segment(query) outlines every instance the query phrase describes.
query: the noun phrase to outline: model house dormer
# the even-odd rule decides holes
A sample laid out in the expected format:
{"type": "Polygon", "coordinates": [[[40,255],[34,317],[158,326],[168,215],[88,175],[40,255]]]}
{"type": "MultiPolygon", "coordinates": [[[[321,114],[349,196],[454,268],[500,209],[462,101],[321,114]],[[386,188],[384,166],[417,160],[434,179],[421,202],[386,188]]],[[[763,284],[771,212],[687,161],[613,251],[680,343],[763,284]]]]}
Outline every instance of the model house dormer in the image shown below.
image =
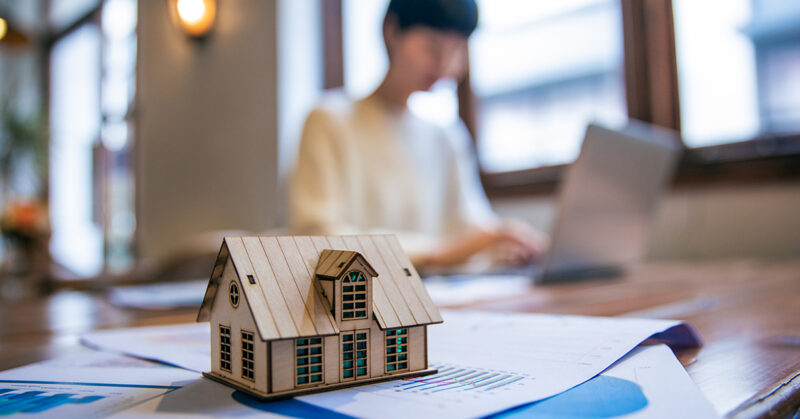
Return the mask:
{"type": "Polygon", "coordinates": [[[198,316],[198,321],[209,321],[211,333],[211,368],[205,376],[263,399],[281,398],[355,385],[435,373],[427,364],[427,326],[442,322],[441,316],[397,239],[388,235],[341,236],[227,237],[223,240],[198,316]]]}
{"type": "Polygon", "coordinates": [[[373,279],[379,275],[375,270],[360,253],[352,251],[325,249],[320,255],[315,274],[320,283],[323,293],[333,310],[334,318],[339,322],[372,318],[372,297],[373,279]]]}

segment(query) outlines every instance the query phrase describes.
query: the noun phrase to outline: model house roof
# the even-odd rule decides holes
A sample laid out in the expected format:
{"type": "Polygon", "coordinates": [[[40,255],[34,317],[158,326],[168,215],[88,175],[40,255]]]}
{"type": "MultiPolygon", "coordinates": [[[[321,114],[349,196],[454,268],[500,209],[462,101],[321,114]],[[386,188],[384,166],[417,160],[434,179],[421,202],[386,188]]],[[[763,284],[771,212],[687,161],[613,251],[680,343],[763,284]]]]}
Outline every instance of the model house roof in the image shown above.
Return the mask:
{"type": "Polygon", "coordinates": [[[357,259],[361,259],[361,263],[372,277],[377,277],[378,273],[360,253],[352,251],[326,249],[321,252],[315,274],[321,279],[337,280],[357,259]]]}
{"type": "Polygon", "coordinates": [[[339,331],[327,299],[322,296],[316,273],[320,271],[323,276],[330,278],[337,270],[341,272],[358,257],[365,259],[362,263],[377,274],[372,283],[373,313],[381,329],[408,327],[442,322],[441,315],[433,303],[419,276],[395,237],[388,235],[345,236],[225,237],[198,315],[198,321],[209,321],[212,305],[220,284],[224,264],[230,260],[241,282],[241,287],[262,341],[337,334],[339,331]]]}

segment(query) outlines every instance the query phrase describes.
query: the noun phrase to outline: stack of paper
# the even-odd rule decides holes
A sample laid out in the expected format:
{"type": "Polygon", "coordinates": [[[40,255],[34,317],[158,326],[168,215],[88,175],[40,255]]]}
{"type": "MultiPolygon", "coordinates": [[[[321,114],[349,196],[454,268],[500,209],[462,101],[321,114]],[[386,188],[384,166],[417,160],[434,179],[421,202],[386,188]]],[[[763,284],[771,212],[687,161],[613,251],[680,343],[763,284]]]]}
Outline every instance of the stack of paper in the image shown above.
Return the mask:
{"type": "MultiPolygon", "coordinates": [[[[654,334],[662,341],[683,345],[698,344],[697,335],[686,325],[675,321],[444,311],[445,324],[429,327],[429,360],[440,371],[437,375],[356,387],[301,397],[287,401],[264,403],[220,384],[202,378],[197,372],[209,370],[209,324],[195,324],[99,332],[86,335],[82,340],[91,346],[172,364],[186,369],[162,367],[165,371],[181,371],[190,377],[151,376],[156,382],[139,383],[134,369],[124,373],[109,370],[106,376],[120,384],[161,385],[157,392],[126,400],[120,415],[154,415],[243,416],[266,412],[295,416],[307,416],[322,412],[332,417],[443,417],[464,418],[494,415],[585,416],[587,412],[604,417],[627,415],[653,417],[664,416],[707,417],[716,415],[669,349],[664,345],[644,347],[630,351],[654,334]]],[[[52,381],[88,382],[46,364],[39,364],[37,375],[13,370],[0,374],[0,380],[14,381],[18,386],[32,375],[43,381],[42,376],[53,375],[52,381]]],[[[4,403],[0,393],[0,412],[4,403]]],[[[95,370],[93,376],[104,376],[95,370]]]]}

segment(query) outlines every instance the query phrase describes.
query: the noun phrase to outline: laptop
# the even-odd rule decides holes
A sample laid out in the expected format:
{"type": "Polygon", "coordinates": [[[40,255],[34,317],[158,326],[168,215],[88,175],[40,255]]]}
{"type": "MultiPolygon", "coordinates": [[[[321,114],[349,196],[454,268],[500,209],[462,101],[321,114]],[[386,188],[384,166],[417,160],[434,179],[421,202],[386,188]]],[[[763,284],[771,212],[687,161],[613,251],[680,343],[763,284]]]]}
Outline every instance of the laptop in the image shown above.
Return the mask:
{"type": "Polygon", "coordinates": [[[550,235],[550,250],[534,263],[518,267],[498,266],[465,266],[425,272],[427,282],[465,283],[490,279],[495,282],[502,277],[514,281],[527,278],[538,284],[551,284],[583,279],[613,277],[621,274],[627,266],[641,259],[647,247],[650,227],[663,191],[672,177],[681,153],[681,146],[676,132],[637,121],[631,121],[624,129],[616,130],[593,124],[588,125],[579,156],[568,168],[559,189],[557,198],[558,214],[550,235]]]}
{"type": "Polygon", "coordinates": [[[558,193],[558,215],[551,233],[551,248],[538,265],[532,268],[535,283],[555,283],[572,280],[619,275],[625,267],[641,259],[647,247],[650,227],[663,191],[672,177],[681,153],[680,143],[675,132],[638,121],[632,121],[622,130],[613,130],[594,124],[589,124],[578,159],[569,166],[558,193]]]}

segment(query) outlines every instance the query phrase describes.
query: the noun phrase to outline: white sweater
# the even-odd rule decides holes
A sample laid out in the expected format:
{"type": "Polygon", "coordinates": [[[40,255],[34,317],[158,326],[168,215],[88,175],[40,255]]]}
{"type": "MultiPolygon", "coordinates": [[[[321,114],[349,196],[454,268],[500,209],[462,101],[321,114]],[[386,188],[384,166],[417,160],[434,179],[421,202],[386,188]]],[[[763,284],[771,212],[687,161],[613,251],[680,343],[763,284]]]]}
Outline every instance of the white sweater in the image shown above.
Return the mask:
{"type": "Polygon", "coordinates": [[[414,258],[429,250],[440,241],[475,227],[488,227],[497,221],[480,183],[477,166],[468,134],[463,124],[447,128],[420,119],[407,110],[394,109],[372,96],[353,102],[339,95],[329,97],[308,115],[302,134],[296,167],[290,183],[290,213],[293,230],[299,234],[324,234],[387,233],[397,234],[407,253],[414,258]]]}

